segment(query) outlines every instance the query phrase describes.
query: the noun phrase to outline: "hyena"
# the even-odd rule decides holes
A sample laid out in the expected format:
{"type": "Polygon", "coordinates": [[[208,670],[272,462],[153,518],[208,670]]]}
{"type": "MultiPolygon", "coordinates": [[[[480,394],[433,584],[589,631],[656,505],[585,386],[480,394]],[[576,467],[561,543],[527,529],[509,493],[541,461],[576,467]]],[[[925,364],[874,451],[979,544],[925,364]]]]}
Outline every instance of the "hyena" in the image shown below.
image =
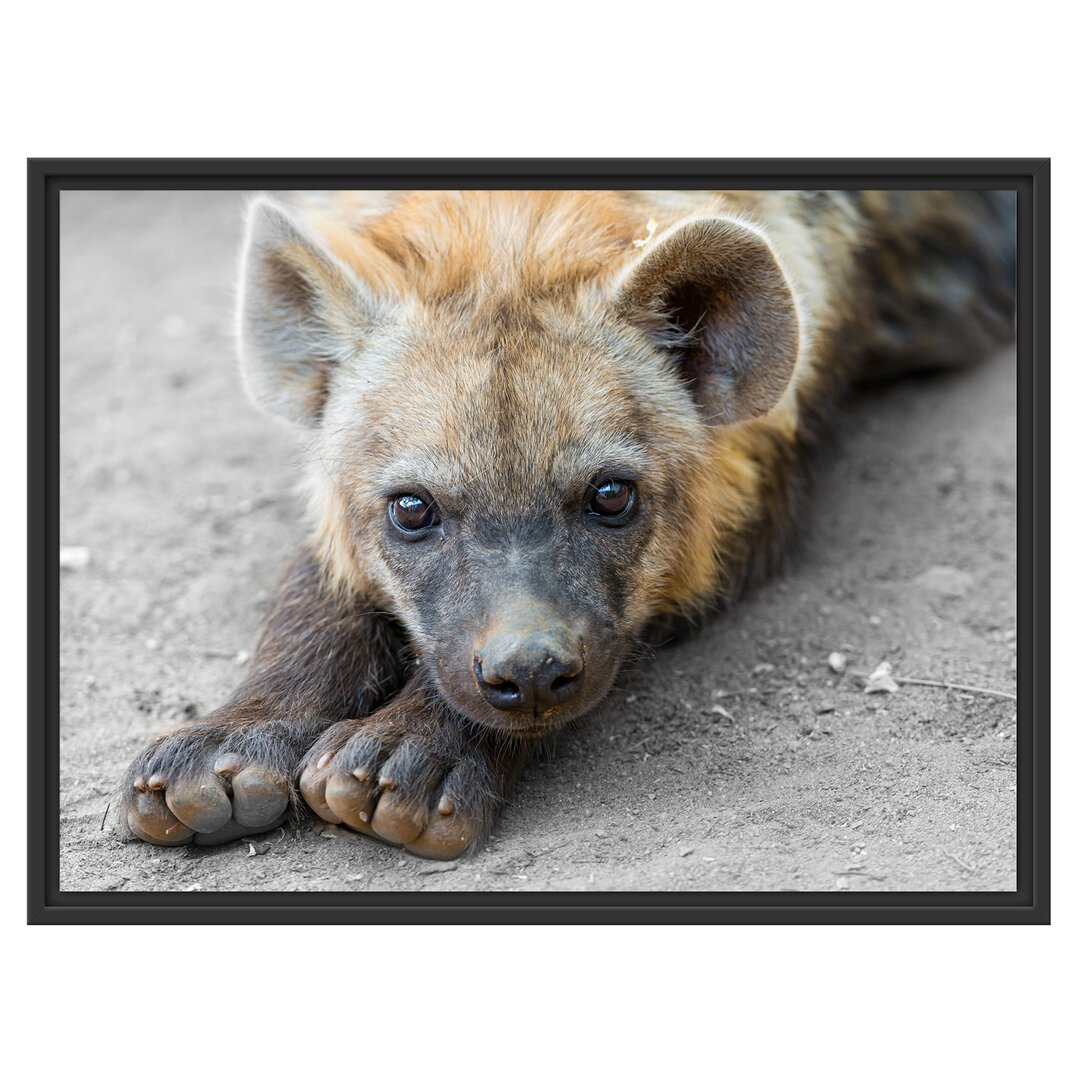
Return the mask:
{"type": "Polygon", "coordinates": [[[155,844],[217,844],[281,824],[301,797],[319,817],[430,857],[453,858],[482,840],[530,748],[596,708],[653,627],[716,605],[769,565],[791,531],[807,455],[828,408],[853,381],[970,360],[1013,335],[1015,216],[1010,192],[332,192],[284,204],[261,196],[249,206],[239,305],[239,347],[245,384],[257,404],[306,431],[312,528],[265,623],[247,679],[221,708],[156,740],[136,758],[124,783],[124,818],[133,835],[155,844]]]}

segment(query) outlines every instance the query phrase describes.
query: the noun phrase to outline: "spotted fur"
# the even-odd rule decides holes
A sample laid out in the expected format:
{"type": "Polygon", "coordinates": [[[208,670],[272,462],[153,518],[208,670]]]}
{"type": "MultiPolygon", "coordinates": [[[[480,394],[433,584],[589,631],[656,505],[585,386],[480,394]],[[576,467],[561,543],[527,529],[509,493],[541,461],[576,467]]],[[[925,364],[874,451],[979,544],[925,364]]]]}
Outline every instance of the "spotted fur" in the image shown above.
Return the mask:
{"type": "Polygon", "coordinates": [[[267,627],[250,679],[220,712],[155,744],[132,766],[127,817],[146,839],[175,811],[181,837],[192,784],[224,750],[246,756],[261,777],[300,774],[305,800],[321,815],[436,857],[458,854],[482,836],[529,739],[553,731],[601,702],[619,668],[658,621],[696,614],[737,592],[782,551],[797,515],[806,461],[835,401],[851,383],[923,366],[964,363],[1012,334],[1014,213],[1007,196],[972,192],[422,192],[330,192],[286,205],[260,198],[250,207],[239,315],[242,367],[252,398],[274,414],[308,429],[312,539],[267,627]],[[511,717],[477,693],[479,658],[491,633],[515,634],[525,607],[581,645],[580,690],[572,702],[511,717]],[[622,528],[607,528],[585,511],[596,482],[614,475],[636,486],[635,516],[622,528]],[[388,518],[387,505],[400,492],[421,494],[440,510],[440,525],[423,536],[403,537],[388,518]]]}

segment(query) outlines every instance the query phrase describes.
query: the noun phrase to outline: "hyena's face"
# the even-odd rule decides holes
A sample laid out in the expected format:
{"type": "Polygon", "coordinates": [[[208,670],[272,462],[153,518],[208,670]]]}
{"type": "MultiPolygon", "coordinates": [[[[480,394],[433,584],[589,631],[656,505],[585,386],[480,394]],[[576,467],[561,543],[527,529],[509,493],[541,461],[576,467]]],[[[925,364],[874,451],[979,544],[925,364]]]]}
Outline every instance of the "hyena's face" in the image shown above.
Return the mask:
{"type": "Polygon", "coordinates": [[[477,723],[518,734],[540,734],[582,714],[602,699],[649,619],[665,606],[688,562],[715,559],[709,465],[710,425],[754,416],[775,402],[787,381],[797,342],[797,323],[779,327],[781,365],[729,365],[714,398],[692,393],[690,383],[709,384],[702,357],[683,340],[680,363],[673,362],[671,325],[656,321],[670,296],[655,281],[676,279],[699,308],[698,282],[685,274],[685,246],[666,261],[543,294],[495,288],[425,298],[403,295],[379,299],[278,209],[263,206],[262,238],[253,224],[242,331],[247,352],[289,358],[285,368],[248,370],[257,397],[318,426],[312,445],[325,556],[338,580],[386,598],[408,628],[418,659],[445,698],[477,723]]]}
{"type": "Polygon", "coordinates": [[[688,526],[702,439],[694,439],[695,413],[686,407],[675,382],[652,370],[653,395],[622,362],[633,343],[605,340],[584,319],[550,308],[527,312],[411,312],[380,348],[376,373],[366,360],[341,373],[327,405],[320,453],[367,568],[400,612],[427,670],[444,695],[472,719],[499,728],[543,730],[581,713],[606,693],[622,661],[665,592],[676,552],[672,537],[688,526]]]}

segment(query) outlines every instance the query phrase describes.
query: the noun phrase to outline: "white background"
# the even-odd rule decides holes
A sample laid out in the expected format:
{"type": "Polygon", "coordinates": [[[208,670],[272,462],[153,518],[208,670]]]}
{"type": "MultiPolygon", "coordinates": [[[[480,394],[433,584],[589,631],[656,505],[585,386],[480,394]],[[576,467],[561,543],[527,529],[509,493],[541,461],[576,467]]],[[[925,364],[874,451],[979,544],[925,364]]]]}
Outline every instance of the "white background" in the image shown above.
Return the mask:
{"type": "MultiPolygon", "coordinates": [[[[1070,323],[1075,306],[1076,58],[1063,4],[738,4],[545,4],[255,4],[189,3],[46,3],[8,7],[2,44],[4,348],[5,615],[3,649],[10,747],[4,804],[10,825],[4,868],[5,1050],[46,1075],[370,1074],[392,1070],[396,1077],[513,1076],[957,1076],[1057,1075],[1068,1061],[1075,1010],[1075,709],[1066,679],[1055,694],[1055,926],[1049,928],[534,928],[26,928],[23,860],[25,631],[21,584],[25,565],[25,157],[34,156],[1053,156],[1058,361],[1053,382],[1058,535],[1068,553],[1077,525],[1071,470],[1077,369],[1070,323]]],[[[1076,561],[1059,558],[1054,585],[1055,658],[1068,674],[1076,644],[1076,561]]]]}

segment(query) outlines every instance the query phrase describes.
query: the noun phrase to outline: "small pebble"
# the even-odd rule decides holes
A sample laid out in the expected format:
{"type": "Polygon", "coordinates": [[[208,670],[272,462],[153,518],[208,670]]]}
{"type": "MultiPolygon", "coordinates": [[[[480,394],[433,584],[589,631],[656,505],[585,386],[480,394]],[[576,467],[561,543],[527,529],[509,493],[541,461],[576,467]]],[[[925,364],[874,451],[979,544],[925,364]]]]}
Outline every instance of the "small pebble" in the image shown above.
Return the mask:
{"type": "Polygon", "coordinates": [[[75,546],[73,547],[61,547],[59,557],[61,570],[82,570],[90,563],[90,551],[88,547],[75,546]]]}

